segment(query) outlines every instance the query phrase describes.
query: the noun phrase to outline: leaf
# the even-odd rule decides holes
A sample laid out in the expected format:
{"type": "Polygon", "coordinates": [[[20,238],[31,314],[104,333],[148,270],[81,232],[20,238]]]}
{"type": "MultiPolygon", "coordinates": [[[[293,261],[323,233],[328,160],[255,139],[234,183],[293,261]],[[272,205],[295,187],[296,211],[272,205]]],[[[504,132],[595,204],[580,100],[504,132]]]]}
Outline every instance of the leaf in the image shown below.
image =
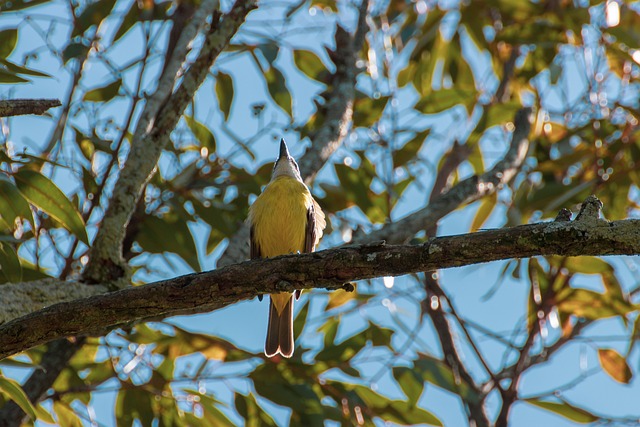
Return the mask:
{"type": "Polygon", "coordinates": [[[628,385],[632,378],[632,372],[625,358],[619,354],[616,350],[610,349],[598,349],[598,357],[601,365],[604,371],[615,380],[628,385]]]}
{"type": "Polygon", "coordinates": [[[14,380],[0,376],[0,393],[2,393],[17,404],[32,420],[36,420],[36,409],[30,401],[22,388],[18,382],[14,380]]]}
{"type": "Polygon", "coordinates": [[[389,96],[383,96],[376,98],[372,98],[364,94],[359,92],[354,102],[353,111],[353,121],[354,127],[370,127],[380,119],[389,99],[389,96]]]}
{"type": "Polygon", "coordinates": [[[476,231],[479,230],[489,217],[493,211],[497,203],[497,192],[494,192],[483,198],[477,211],[472,223],[471,228],[472,231],[476,231]]]}
{"type": "Polygon", "coordinates": [[[286,86],[284,76],[278,69],[272,66],[269,70],[263,73],[267,82],[268,90],[275,103],[279,106],[290,116],[292,115],[292,98],[290,93],[286,86]]]}
{"type": "Polygon", "coordinates": [[[0,68],[0,83],[23,83],[30,82],[29,80],[22,78],[11,72],[9,72],[0,68]]]}
{"type": "Polygon", "coordinates": [[[308,77],[315,80],[322,80],[319,77],[326,69],[323,63],[315,53],[308,50],[293,50],[294,64],[308,77]]]}
{"type": "MultiPolygon", "coordinates": [[[[18,39],[18,30],[15,28],[0,31],[0,58],[6,59],[12,52],[16,46],[18,39]]],[[[4,3],[1,8],[4,12],[4,3]]]]}
{"type": "Polygon", "coordinates": [[[60,426],[71,427],[84,427],[82,422],[78,415],[65,403],[56,401],[53,406],[54,411],[57,416],[57,421],[60,426]]]}
{"type": "Polygon", "coordinates": [[[392,369],[394,378],[411,403],[416,404],[424,389],[424,382],[421,376],[411,368],[403,367],[395,367],[392,369]]]}
{"type": "Polygon", "coordinates": [[[599,418],[583,409],[573,406],[566,402],[559,403],[540,400],[541,399],[524,399],[524,401],[528,403],[554,413],[575,422],[585,424],[599,420],[599,418]]]}
{"type": "Polygon", "coordinates": [[[119,79],[102,87],[95,88],[85,93],[83,97],[83,101],[102,102],[106,102],[112,99],[117,96],[121,86],[123,80],[119,79]]]}
{"type": "Polygon", "coordinates": [[[195,271],[199,271],[200,267],[197,254],[197,249],[186,221],[174,213],[165,215],[161,218],[154,216],[148,216],[144,219],[137,237],[138,244],[146,251],[153,253],[171,252],[178,255],[195,271]]]}
{"type": "Polygon", "coordinates": [[[65,228],[72,233],[82,242],[89,245],[88,238],[83,219],[76,207],[58,187],[48,178],[38,172],[23,168],[13,175],[18,189],[28,201],[53,218],[65,228]]]}
{"type": "Polygon", "coordinates": [[[191,131],[199,142],[202,147],[207,147],[210,153],[215,152],[216,148],[216,142],[215,138],[213,134],[205,125],[198,121],[193,117],[188,116],[184,116],[185,120],[187,123],[191,131]]]}
{"type": "Polygon", "coordinates": [[[66,65],[69,60],[86,56],[89,51],[89,47],[81,43],[73,42],[68,44],[65,48],[63,52],[63,59],[66,65]]]}
{"type": "Polygon", "coordinates": [[[154,419],[154,415],[152,407],[152,395],[148,392],[141,388],[137,387],[133,388],[122,388],[117,395],[115,409],[117,415],[117,427],[131,427],[137,419],[143,426],[151,426],[154,419]]]}
{"type": "Polygon", "coordinates": [[[234,93],[233,81],[231,76],[218,70],[218,74],[216,76],[215,89],[218,101],[219,108],[223,113],[226,120],[228,120],[232,104],[234,93]]]}
{"type": "Polygon", "coordinates": [[[15,230],[15,223],[16,219],[25,219],[34,224],[33,213],[27,202],[13,182],[8,179],[4,175],[0,175],[0,219],[5,223],[7,228],[11,230],[15,230]]]}
{"type": "Polygon", "coordinates": [[[340,289],[330,293],[328,303],[325,310],[330,310],[341,306],[354,299],[355,299],[355,292],[348,292],[344,290],[340,289]]]}
{"type": "Polygon", "coordinates": [[[0,270],[2,274],[6,279],[7,282],[12,283],[18,283],[22,281],[22,268],[17,254],[14,248],[9,244],[0,242],[0,270]]]}
{"type": "Polygon", "coordinates": [[[10,72],[20,74],[24,74],[39,77],[52,77],[51,75],[14,64],[14,63],[5,59],[0,58],[0,64],[4,65],[5,68],[10,72]]]}
{"type": "Polygon", "coordinates": [[[277,425],[271,416],[267,413],[258,405],[257,401],[252,393],[246,396],[236,392],[234,401],[236,409],[240,415],[245,419],[245,426],[248,427],[271,426],[277,426],[277,425]]]}
{"type": "Polygon", "coordinates": [[[469,110],[469,105],[474,106],[476,99],[476,90],[463,90],[455,88],[451,88],[449,89],[444,89],[432,92],[428,95],[424,97],[416,104],[415,109],[425,114],[432,114],[439,113],[460,104],[464,104],[469,110]]]}
{"type": "Polygon", "coordinates": [[[429,129],[419,132],[401,148],[393,152],[393,159],[394,167],[400,167],[404,166],[411,161],[416,159],[420,150],[424,144],[426,139],[432,130],[429,129]]]}
{"type": "Polygon", "coordinates": [[[108,15],[115,3],[111,0],[97,0],[88,4],[77,17],[75,20],[75,26],[71,37],[82,35],[88,29],[94,25],[100,24],[104,18],[108,15]]]}

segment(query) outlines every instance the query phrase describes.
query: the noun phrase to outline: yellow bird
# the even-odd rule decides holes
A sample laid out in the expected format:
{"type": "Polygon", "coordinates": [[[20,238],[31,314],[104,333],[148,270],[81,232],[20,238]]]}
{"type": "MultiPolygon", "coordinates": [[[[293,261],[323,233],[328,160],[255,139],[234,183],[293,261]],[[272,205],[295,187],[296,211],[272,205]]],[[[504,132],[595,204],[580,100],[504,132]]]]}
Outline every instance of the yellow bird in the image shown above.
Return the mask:
{"type": "MultiPolygon", "coordinates": [[[[301,252],[312,252],[322,236],[326,224],[325,215],[302,180],[297,163],[289,154],[286,142],[282,139],[280,143],[280,152],[273,169],[271,180],[262,193],[249,208],[248,222],[250,226],[250,248],[251,258],[266,258],[301,252]]],[[[279,353],[288,358],[292,356],[294,348],[293,325],[293,293],[284,293],[270,294],[270,307],[266,341],[264,351],[267,357],[272,357],[279,353]]],[[[298,299],[301,291],[296,291],[294,296],[298,299]]]]}

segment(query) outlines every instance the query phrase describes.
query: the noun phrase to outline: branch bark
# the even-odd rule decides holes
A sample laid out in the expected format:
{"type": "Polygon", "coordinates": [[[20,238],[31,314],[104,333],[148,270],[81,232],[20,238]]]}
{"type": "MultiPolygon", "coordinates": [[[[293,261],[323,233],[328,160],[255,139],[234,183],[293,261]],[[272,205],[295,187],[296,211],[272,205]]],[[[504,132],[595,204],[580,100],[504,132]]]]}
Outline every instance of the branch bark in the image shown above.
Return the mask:
{"type": "Polygon", "coordinates": [[[0,117],[4,117],[33,114],[36,115],[43,115],[48,109],[60,106],[62,105],[59,99],[14,99],[12,100],[0,100],[0,117]]]}
{"type": "MultiPolygon", "coordinates": [[[[200,54],[188,71],[177,90],[167,99],[173,85],[162,85],[154,97],[155,107],[150,107],[138,126],[134,135],[131,150],[117,183],[92,248],[89,263],[83,277],[90,282],[102,282],[106,276],[114,282],[125,275],[127,267],[122,255],[122,247],[126,226],[134,210],[143,188],[153,174],[162,151],[169,141],[171,133],[197,90],[204,81],[213,62],[228,44],[246,18],[247,14],[256,7],[256,0],[236,1],[229,13],[220,18],[219,14],[213,12],[213,20],[200,54]]],[[[176,48],[173,53],[185,55],[185,50],[176,48]]],[[[116,284],[117,288],[126,285],[126,280],[116,284]]],[[[179,62],[174,57],[169,62],[179,62]]],[[[166,76],[176,76],[166,71],[166,76]]],[[[167,67],[170,71],[175,64],[167,67]]]]}
{"type": "Polygon", "coordinates": [[[37,345],[66,336],[89,334],[102,334],[109,329],[133,322],[191,312],[206,312],[266,293],[316,288],[338,289],[344,287],[346,282],[384,276],[394,276],[505,259],[549,255],[577,256],[628,255],[640,254],[640,220],[626,220],[610,222],[591,214],[586,214],[576,221],[541,223],[460,235],[433,238],[421,245],[359,245],[306,254],[291,255],[268,259],[258,259],[207,272],[187,275],[164,281],[53,305],[0,326],[0,359],[37,345]]]}

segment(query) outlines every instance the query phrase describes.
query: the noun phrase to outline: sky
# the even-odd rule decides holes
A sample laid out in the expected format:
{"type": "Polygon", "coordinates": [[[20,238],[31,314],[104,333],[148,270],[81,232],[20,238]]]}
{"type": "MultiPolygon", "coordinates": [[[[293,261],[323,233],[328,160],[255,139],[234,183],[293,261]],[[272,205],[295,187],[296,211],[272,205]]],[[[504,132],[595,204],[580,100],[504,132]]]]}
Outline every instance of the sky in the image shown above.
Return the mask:
{"type": "MultiPolygon", "coordinates": [[[[479,325],[509,336],[515,326],[523,323],[522,307],[529,293],[528,284],[513,279],[508,275],[501,281],[500,274],[507,261],[439,271],[439,277],[456,310],[479,325]],[[484,298],[498,284],[497,291],[489,299],[484,298]]],[[[606,346],[625,352],[624,340],[607,339],[625,334],[624,324],[608,319],[590,328],[583,339],[566,346],[541,367],[533,369],[522,378],[521,396],[535,396],[561,386],[598,366],[596,343],[606,342],[606,346]]],[[[244,349],[260,353],[263,349],[268,304],[253,299],[208,314],[171,318],[170,322],[192,331],[216,335],[227,339],[244,349]]],[[[377,293],[376,303],[345,316],[338,334],[338,341],[359,331],[371,319],[382,325],[393,326],[398,319],[410,328],[420,319],[413,299],[422,295],[410,295],[390,300],[391,293],[405,287],[417,290],[411,278],[396,278],[392,291],[385,287],[381,279],[373,281],[368,291],[377,293]]],[[[247,106],[267,100],[266,87],[254,63],[245,56],[227,55],[221,57],[213,69],[232,75],[234,80],[234,102],[227,125],[242,138],[253,137],[259,126],[258,120],[247,120],[247,106]]],[[[562,394],[564,398],[597,414],[640,416],[640,408],[637,404],[640,386],[635,378],[629,385],[620,385],[600,371],[562,394]]],[[[18,62],[43,41],[41,31],[52,19],[58,23],[48,42],[53,46],[63,46],[69,36],[66,1],[54,1],[48,6],[0,16],[0,30],[19,26],[19,45],[10,58],[18,62]],[[34,15],[30,22],[23,19],[26,13],[34,15]]],[[[0,98],[66,98],[71,76],[45,48],[29,66],[50,73],[54,78],[34,78],[30,85],[0,85],[0,98]]],[[[295,101],[294,120],[299,124],[313,111],[313,96],[322,90],[322,86],[310,80],[294,68],[290,49],[282,48],[275,63],[284,73],[295,101]]],[[[21,117],[8,120],[8,141],[15,151],[38,152],[52,131],[52,122],[49,118],[21,117]]],[[[296,15],[300,26],[312,23],[308,31],[293,32],[283,38],[288,46],[310,48],[326,60],[326,54],[318,47],[317,40],[330,40],[334,18],[318,9],[296,15]]],[[[421,154],[435,163],[465,128],[454,130],[457,111],[417,122],[417,126],[434,126],[433,134],[444,137],[428,139],[421,154]]],[[[458,399],[438,388],[428,384],[420,402],[448,426],[466,425],[466,418],[458,399]]],[[[196,96],[196,119],[213,129],[219,129],[224,119],[215,102],[213,80],[209,77],[196,96]]],[[[552,425],[560,427],[574,425],[565,419],[522,402],[514,406],[511,419],[518,426],[552,425]]],[[[153,266],[153,274],[141,274],[135,278],[141,281],[158,280],[192,272],[178,257],[169,256],[170,265],[159,255],[141,261],[153,266]]],[[[393,218],[400,218],[420,207],[434,176],[424,172],[419,184],[409,187],[393,213],[393,218]]],[[[276,159],[277,141],[265,135],[254,143],[255,161],[243,154],[234,158],[234,163],[252,170],[276,159]]],[[[438,235],[450,235],[468,232],[478,206],[477,202],[452,213],[440,221],[438,235]]],[[[142,53],[139,26],[108,52],[108,58],[116,64],[124,64],[142,53]]],[[[124,101],[111,101],[94,115],[79,110],[72,120],[80,129],[95,120],[111,118],[122,120],[128,104],[124,101]]],[[[494,139],[484,139],[481,144],[487,169],[502,157],[507,147],[508,134],[496,130],[494,139]]],[[[113,414],[115,391],[95,394],[91,405],[102,425],[115,425],[113,414]]],[[[99,60],[89,62],[81,86],[92,89],[114,77],[112,72],[99,60]]],[[[494,340],[486,340],[474,332],[483,353],[493,362],[515,357],[494,340]]],[[[628,267],[635,266],[635,258],[611,258],[623,285],[630,289],[639,279],[628,267]]],[[[371,386],[392,397],[403,398],[388,372],[378,378],[371,386]]],[[[350,140],[331,158],[334,163],[355,161],[353,150],[360,148],[357,141],[350,140]]],[[[419,335],[420,341],[435,355],[441,356],[437,340],[430,325],[425,325],[419,335]]],[[[201,223],[190,225],[198,247],[203,254],[209,226],[201,223]]],[[[309,325],[298,343],[318,347],[323,336],[313,330],[319,325],[309,325]]],[[[505,207],[499,205],[482,228],[498,228],[505,225],[505,207]]],[[[54,179],[58,186],[70,194],[75,191],[75,183],[65,171],[56,171],[54,179]]],[[[574,286],[600,290],[602,286],[597,277],[581,275],[574,279],[574,286]]],[[[326,292],[306,292],[301,301],[312,299],[312,313],[320,313],[326,292]]],[[[200,256],[202,270],[215,269],[217,258],[225,247],[224,243],[208,256],[200,256]]],[[[287,121],[285,114],[268,100],[264,118],[282,123],[287,121]]],[[[205,387],[223,401],[233,397],[226,385],[212,382],[205,387]]],[[[171,177],[176,171],[175,159],[164,155],[158,168],[164,177],[171,177]]],[[[234,149],[233,140],[217,131],[218,152],[224,156],[234,149]]],[[[300,142],[292,134],[286,135],[292,155],[299,158],[309,142],[300,142]]],[[[464,355],[474,374],[480,377],[482,370],[468,346],[462,345],[464,355]]],[[[336,182],[333,168],[326,166],[317,178],[318,182],[336,182]]],[[[322,240],[320,250],[341,244],[341,236],[337,233],[322,240]]],[[[279,421],[285,420],[289,412],[261,400],[279,421]]],[[[157,60],[144,76],[145,86],[153,87],[154,74],[161,65],[157,60]]],[[[124,72],[125,85],[131,89],[136,84],[137,67],[124,72]]],[[[366,361],[359,365],[365,375],[374,376],[381,366],[366,361]]],[[[258,13],[252,17],[254,24],[268,25],[272,15],[258,13]]],[[[353,29],[354,11],[347,9],[339,19],[353,29]]],[[[489,410],[495,417],[499,408],[499,398],[494,394],[489,400],[489,410]]],[[[407,90],[398,99],[403,103],[415,102],[416,94],[407,90]]],[[[398,330],[393,345],[402,346],[407,335],[398,330]]],[[[245,380],[233,383],[238,390],[246,391],[250,388],[245,380]]],[[[559,330],[549,324],[548,341],[558,336],[559,330]]],[[[570,90],[580,91],[580,81],[567,80],[570,90]]],[[[20,379],[25,377],[26,371],[8,370],[8,374],[20,379]]],[[[109,21],[100,30],[107,34],[118,21],[109,21]]],[[[79,155],[63,147],[65,156],[72,161],[79,155]]],[[[472,66],[481,67],[486,58],[477,55],[472,66]]],[[[166,40],[166,30],[157,37],[158,47],[166,40]]],[[[471,175],[471,167],[461,167],[462,177],[471,175]]],[[[581,64],[578,60],[564,71],[568,73],[581,64]]],[[[369,82],[359,80],[359,87],[366,91],[369,82]]],[[[629,360],[638,360],[637,345],[629,360]]],[[[240,421],[234,413],[227,412],[234,421],[240,421]]],[[[408,351],[411,355],[418,347],[412,346],[408,351]]],[[[74,136],[66,133],[62,141],[74,136]]],[[[191,360],[183,360],[185,369],[191,360]]],[[[312,191],[320,191],[316,184],[312,191]]],[[[90,227],[91,236],[96,227],[90,227]]]]}

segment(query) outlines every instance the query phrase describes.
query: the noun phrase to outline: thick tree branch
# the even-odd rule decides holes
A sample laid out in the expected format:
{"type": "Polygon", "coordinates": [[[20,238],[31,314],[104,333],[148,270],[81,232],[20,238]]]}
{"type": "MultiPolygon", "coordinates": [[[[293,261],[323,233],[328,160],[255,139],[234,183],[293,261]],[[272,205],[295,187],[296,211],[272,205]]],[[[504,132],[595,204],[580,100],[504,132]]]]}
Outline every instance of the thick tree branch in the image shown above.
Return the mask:
{"type": "Polygon", "coordinates": [[[384,276],[393,276],[506,259],[546,255],[580,256],[625,255],[640,254],[640,220],[606,221],[591,215],[585,215],[577,221],[542,223],[461,235],[433,238],[420,245],[359,245],[306,254],[254,260],[203,273],[187,275],[164,281],[53,305],[0,326],[0,359],[45,342],[66,336],[101,333],[111,328],[146,319],[170,316],[190,312],[206,312],[266,293],[299,289],[324,288],[333,289],[342,288],[345,282],[384,276]]]}
{"type": "MultiPolygon", "coordinates": [[[[94,242],[88,266],[84,276],[88,281],[101,282],[106,277],[116,280],[124,276],[126,265],[121,252],[126,226],[134,210],[142,189],[154,173],[160,154],[169,141],[171,133],[197,90],[204,81],[213,62],[228,44],[246,18],[247,14],[256,7],[256,0],[236,2],[228,14],[220,18],[219,14],[214,12],[210,30],[206,36],[204,44],[198,57],[185,75],[179,87],[168,100],[167,96],[173,86],[161,85],[153,99],[155,107],[148,107],[148,113],[140,123],[134,135],[130,154],[117,182],[102,223],[94,242]]],[[[174,65],[167,66],[166,76],[175,78],[174,65]]],[[[170,62],[176,61],[175,56],[186,52],[182,49],[177,47],[170,62]]],[[[178,44],[189,37],[183,34],[178,44]]],[[[192,20],[200,16],[200,12],[196,12],[192,20]]]]}
{"type": "Polygon", "coordinates": [[[60,106],[62,105],[59,99],[14,99],[12,100],[0,100],[0,117],[5,117],[31,114],[40,115],[44,114],[48,109],[60,106]]]}

